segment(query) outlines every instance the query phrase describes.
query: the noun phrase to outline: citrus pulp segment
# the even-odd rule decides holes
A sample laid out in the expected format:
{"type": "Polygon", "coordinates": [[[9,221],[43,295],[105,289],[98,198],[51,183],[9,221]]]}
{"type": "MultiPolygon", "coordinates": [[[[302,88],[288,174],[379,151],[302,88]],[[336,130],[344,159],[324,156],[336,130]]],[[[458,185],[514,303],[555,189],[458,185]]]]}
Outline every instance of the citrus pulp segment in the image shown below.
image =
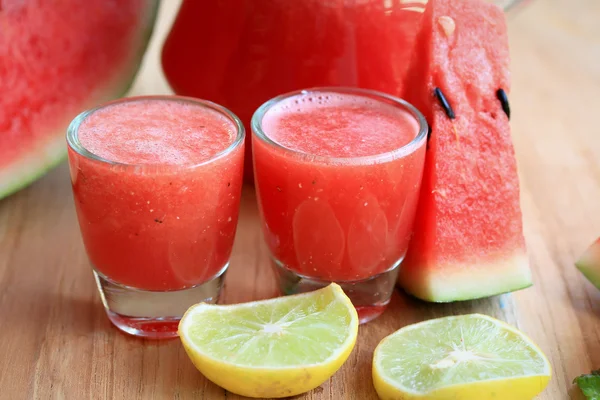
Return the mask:
{"type": "Polygon", "coordinates": [[[530,400],[545,388],[550,378],[551,369],[548,361],[539,348],[521,332],[500,321],[484,315],[474,314],[430,320],[405,327],[382,340],[375,351],[373,362],[373,378],[375,387],[381,399],[417,399],[440,400],[445,399],[478,400],[495,399],[530,400]]]}
{"type": "Polygon", "coordinates": [[[358,316],[351,302],[338,285],[332,284],[327,287],[313,292],[261,301],[231,305],[212,305],[203,303],[190,307],[179,324],[179,334],[186,351],[197,368],[209,379],[220,386],[234,393],[250,397],[267,398],[291,396],[308,391],[320,385],[335,373],[347,359],[355,344],[358,328],[358,316]]]}

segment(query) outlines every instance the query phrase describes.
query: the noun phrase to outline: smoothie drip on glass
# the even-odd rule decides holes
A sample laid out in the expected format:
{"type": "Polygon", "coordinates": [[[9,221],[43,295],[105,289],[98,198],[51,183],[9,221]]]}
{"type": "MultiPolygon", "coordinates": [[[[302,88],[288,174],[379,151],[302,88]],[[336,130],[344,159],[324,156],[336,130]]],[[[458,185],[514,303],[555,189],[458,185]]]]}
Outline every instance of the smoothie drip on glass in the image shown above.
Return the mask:
{"type": "Polygon", "coordinates": [[[399,265],[407,250],[417,203],[425,153],[426,123],[415,109],[400,100],[374,92],[357,89],[324,89],[300,92],[274,99],[259,109],[253,119],[253,144],[255,175],[264,234],[284,292],[288,293],[305,290],[333,281],[343,284],[344,289],[359,295],[350,298],[359,309],[378,307],[371,315],[361,317],[364,322],[381,312],[389,300],[399,265]]]}
{"type": "Polygon", "coordinates": [[[68,135],[71,176],[76,208],[84,244],[110,318],[120,328],[133,334],[154,337],[175,336],[179,318],[189,306],[200,301],[215,302],[218,297],[224,274],[228,266],[236,229],[242,181],[244,131],[238,119],[222,107],[198,100],[173,97],[151,97],[119,100],[81,115],[72,123],[68,135]],[[156,323],[155,319],[171,321],[162,325],[156,323]]]}

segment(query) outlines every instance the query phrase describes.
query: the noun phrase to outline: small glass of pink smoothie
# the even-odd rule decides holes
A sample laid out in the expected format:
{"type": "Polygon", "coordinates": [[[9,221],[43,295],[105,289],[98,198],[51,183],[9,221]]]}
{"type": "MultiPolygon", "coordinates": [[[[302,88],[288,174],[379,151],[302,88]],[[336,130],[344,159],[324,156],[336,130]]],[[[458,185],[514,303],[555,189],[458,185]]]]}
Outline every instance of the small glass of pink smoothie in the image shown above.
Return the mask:
{"type": "Polygon", "coordinates": [[[69,161],[75,204],[84,243],[108,318],[120,329],[134,335],[153,338],[175,337],[179,320],[188,307],[199,302],[216,302],[228,267],[237,224],[243,169],[244,128],[239,119],[227,109],[207,101],[173,96],[152,96],[121,99],[80,114],[70,125],[67,135],[69,161]]]}
{"type": "Polygon", "coordinates": [[[335,282],[341,285],[357,309],[362,323],[381,315],[390,300],[399,268],[407,249],[417,205],[424,163],[428,128],[425,119],[417,109],[403,100],[375,91],[346,88],[317,88],[285,94],[270,100],[258,109],[252,119],[252,139],[255,179],[264,235],[282,292],[288,294],[311,290],[335,282]]]}

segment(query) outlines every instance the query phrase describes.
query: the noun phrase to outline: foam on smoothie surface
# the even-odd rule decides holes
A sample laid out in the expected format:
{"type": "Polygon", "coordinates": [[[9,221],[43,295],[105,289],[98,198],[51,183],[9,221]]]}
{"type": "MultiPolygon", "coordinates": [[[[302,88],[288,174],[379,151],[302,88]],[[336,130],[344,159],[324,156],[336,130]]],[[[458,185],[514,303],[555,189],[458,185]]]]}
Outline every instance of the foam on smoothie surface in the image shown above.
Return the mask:
{"type": "Polygon", "coordinates": [[[262,127],[265,134],[274,141],[283,146],[297,151],[321,156],[338,157],[351,157],[370,156],[385,153],[399,148],[407,144],[415,138],[418,132],[418,122],[411,114],[390,104],[370,98],[357,95],[330,93],[306,93],[285,99],[268,110],[262,119],[262,127]]]}
{"type": "Polygon", "coordinates": [[[79,128],[79,139],[82,146],[92,153],[110,161],[128,164],[146,164],[191,165],[207,160],[231,145],[236,137],[236,126],[227,117],[211,109],[180,101],[140,100],[110,105],[94,112],[85,119],[79,128]]]}

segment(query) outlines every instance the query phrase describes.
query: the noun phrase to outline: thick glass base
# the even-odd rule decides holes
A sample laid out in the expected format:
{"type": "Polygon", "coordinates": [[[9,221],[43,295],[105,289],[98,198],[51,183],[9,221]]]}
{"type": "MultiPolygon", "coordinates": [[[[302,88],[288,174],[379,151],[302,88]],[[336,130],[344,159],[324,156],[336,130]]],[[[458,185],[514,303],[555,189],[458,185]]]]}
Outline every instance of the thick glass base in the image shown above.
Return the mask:
{"type": "MultiPolygon", "coordinates": [[[[390,300],[394,289],[400,266],[402,260],[399,260],[390,268],[382,273],[363,280],[353,281],[336,281],[335,283],[339,284],[350,299],[358,312],[359,320],[361,324],[368,322],[376,318],[383,313],[390,300]]],[[[272,263],[277,273],[279,287],[282,292],[287,295],[315,290],[327,286],[330,282],[298,274],[276,259],[272,258],[272,263]]]]}
{"type": "Polygon", "coordinates": [[[115,326],[124,332],[136,336],[154,339],[163,339],[177,337],[178,324],[185,311],[192,305],[200,302],[217,303],[223,282],[228,263],[221,271],[210,280],[190,288],[172,291],[150,291],[142,290],[120,284],[95,271],[94,274],[101,298],[109,319],[115,326]]]}

